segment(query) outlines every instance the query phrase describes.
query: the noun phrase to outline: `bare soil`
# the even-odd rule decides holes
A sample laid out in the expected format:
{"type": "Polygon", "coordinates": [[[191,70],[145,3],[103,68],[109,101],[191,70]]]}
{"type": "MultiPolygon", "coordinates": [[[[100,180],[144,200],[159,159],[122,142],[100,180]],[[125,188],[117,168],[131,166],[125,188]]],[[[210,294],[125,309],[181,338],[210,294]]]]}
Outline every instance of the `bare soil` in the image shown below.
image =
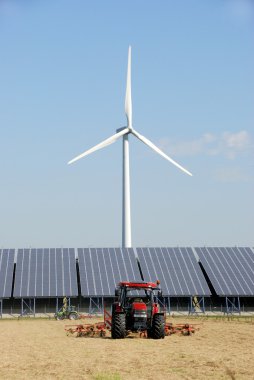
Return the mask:
{"type": "Polygon", "coordinates": [[[162,340],[153,340],[135,337],[130,337],[123,340],[112,340],[109,336],[105,338],[95,338],[67,336],[64,330],[66,324],[71,325],[71,321],[61,321],[36,319],[22,320],[0,320],[0,379],[67,379],[110,380],[199,379],[254,379],[254,322],[250,319],[239,319],[229,320],[225,319],[191,320],[185,317],[184,319],[168,320],[174,323],[188,322],[193,323],[201,323],[200,330],[191,336],[172,335],[162,340]]]}

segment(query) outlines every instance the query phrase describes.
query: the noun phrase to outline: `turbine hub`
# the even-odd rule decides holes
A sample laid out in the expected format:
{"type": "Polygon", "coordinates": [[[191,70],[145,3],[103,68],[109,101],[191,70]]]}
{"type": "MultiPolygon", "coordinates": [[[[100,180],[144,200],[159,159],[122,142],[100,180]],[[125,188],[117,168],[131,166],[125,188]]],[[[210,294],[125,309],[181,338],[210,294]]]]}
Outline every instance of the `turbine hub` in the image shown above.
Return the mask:
{"type": "Polygon", "coordinates": [[[116,133],[120,132],[125,129],[128,128],[129,130],[128,134],[132,129],[133,128],[127,127],[126,126],[124,127],[118,128],[116,131],[116,133]]]}

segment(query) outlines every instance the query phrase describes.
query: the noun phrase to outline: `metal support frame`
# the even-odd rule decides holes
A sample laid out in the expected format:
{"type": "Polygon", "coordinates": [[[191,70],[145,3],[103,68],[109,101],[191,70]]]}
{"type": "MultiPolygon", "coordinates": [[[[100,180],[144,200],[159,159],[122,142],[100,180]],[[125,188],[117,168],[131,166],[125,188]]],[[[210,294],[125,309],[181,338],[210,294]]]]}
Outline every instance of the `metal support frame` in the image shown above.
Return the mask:
{"type": "Polygon", "coordinates": [[[171,311],[171,300],[169,296],[168,298],[168,312],[170,315],[171,311]]]}
{"type": "Polygon", "coordinates": [[[166,297],[165,298],[166,303],[165,301],[167,312],[170,316],[171,311],[171,307],[170,296],[166,297]]]}
{"type": "Polygon", "coordinates": [[[196,314],[205,313],[205,305],[204,296],[192,296],[191,295],[190,300],[189,314],[196,314]]]}
{"type": "Polygon", "coordinates": [[[25,300],[24,298],[21,298],[21,312],[20,317],[26,316],[30,316],[32,314],[35,318],[36,309],[35,304],[36,306],[36,299],[34,298],[30,298],[25,300]]]}
{"type": "Polygon", "coordinates": [[[103,307],[104,301],[103,297],[90,297],[89,300],[89,314],[102,314],[103,312],[103,307]]]}
{"type": "MultiPolygon", "coordinates": [[[[181,299],[182,298],[187,298],[189,297],[175,297],[177,302],[176,307],[176,312],[180,314],[185,314],[186,310],[186,309],[182,307],[179,301],[179,298],[181,299]],[[179,307],[179,303],[180,305],[180,310],[179,307]]],[[[190,309],[189,304],[188,303],[188,313],[190,309]]]]}
{"type": "Polygon", "coordinates": [[[3,310],[3,299],[0,299],[0,318],[2,318],[3,310]]]}
{"type": "Polygon", "coordinates": [[[241,314],[240,298],[239,296],[237,297],[225,297],[226,311],[225,310],[224,314],[232,314],[236,313],[241,314]]]}

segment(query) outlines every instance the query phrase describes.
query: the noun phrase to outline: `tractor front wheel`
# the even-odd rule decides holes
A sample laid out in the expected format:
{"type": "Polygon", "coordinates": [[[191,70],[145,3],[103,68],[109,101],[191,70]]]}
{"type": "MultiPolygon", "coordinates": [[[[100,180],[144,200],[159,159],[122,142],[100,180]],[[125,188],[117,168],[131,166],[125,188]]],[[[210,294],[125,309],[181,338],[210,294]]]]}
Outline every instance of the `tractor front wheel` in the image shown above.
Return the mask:
{"type": "Polygon", "coordinates": [[[150,334],[149,334],[151,338],[156,339],[164,339],[165,335],[165,321],[164,316],[159,314],[155,314],[153,318],[152,328],[150,334]]]}
{"type": "Polygon", "coordinates": [[[113,313],[112,320],[111,335],[112,339],[121,339],[125,338],[126,334],[126,327],[125,314],[115,313],[113,313]]]}
{"type": "Polygon", "coordinates": [[[60,313],[55,316],[56,320],[62,320],[66,317],[61,313],[60,315],[60,313]]]}

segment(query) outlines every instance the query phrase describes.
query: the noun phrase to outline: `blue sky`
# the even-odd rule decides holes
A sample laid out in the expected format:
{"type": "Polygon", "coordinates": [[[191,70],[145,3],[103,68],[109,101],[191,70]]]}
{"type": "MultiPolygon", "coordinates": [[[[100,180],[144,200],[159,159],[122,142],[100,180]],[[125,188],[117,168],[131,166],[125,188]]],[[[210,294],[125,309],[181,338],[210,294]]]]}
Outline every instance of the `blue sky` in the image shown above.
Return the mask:
{"type": "Polygon", "coordinates": [[[217,245],[253,245],[254,205],[253,199],[254,181],[254,106],[254,6],[252,1],[245,0],[181,1],[131,1],[37,0],[1,0],[0,5],[0,160],[1,164],[0,211],[0,242],[2,247],[56,247],[121,246],[121,199],[122,169],[120,141],[70,166],[67,161],[113,134],[117,128],[126,125],[124,106],[128,44],[132,45],[132,78],[133,124],[135,128],[194,174],[192,178],[182,173],[134,138],[130,138],[132,227],[134,246],[217,245]]]}

